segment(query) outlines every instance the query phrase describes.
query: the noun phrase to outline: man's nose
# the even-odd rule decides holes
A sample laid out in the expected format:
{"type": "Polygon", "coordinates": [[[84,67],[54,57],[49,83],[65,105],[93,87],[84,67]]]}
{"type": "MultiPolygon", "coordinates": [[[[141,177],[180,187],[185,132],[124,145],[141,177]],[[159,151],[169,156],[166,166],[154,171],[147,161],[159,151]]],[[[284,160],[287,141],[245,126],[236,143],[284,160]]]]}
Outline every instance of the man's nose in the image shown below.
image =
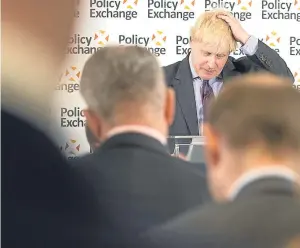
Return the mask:
{"type": "Polygon", "coordinates": [[[207,62],[207,63],[209,67],[210,68],[214,68],[216,63],[216,60],[214,56],[213,56],[209,57],[209,58],[207,62]]]}

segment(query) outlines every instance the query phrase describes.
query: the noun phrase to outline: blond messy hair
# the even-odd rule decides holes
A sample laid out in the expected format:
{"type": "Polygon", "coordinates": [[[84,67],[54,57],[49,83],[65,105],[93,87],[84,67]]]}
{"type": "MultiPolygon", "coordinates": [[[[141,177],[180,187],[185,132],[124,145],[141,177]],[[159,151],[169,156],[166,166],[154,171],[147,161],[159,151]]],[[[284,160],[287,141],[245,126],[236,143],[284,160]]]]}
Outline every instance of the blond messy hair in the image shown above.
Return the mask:
{"type": "Polygon", "coordinates": [[[229,46],[228,48],[231,53],[237,49],[237,42],[234,38],[230,26],[226,22],[218,17],[218,15],[226,13],[228,14],[229,12],[222,10],[214,10],[205,12],[198,17],[195,24],[191,30],[191,37],[192,41],[195,41],[207,43],[215,45],[221,48],[225,48],[225,46],[229,46]]]}

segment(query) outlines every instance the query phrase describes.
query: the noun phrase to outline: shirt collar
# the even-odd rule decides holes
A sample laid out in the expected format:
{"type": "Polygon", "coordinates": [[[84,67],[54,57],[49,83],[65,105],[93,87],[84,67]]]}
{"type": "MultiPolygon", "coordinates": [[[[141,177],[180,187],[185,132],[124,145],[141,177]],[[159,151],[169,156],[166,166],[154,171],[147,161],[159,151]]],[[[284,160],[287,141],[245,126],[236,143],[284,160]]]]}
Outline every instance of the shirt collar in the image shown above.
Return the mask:
{"type": "Polygon", "coordinates": [[[273,165],[275,166],[256,169],[254,169],[246,173],[236,180],[230,189],[228,197],[229,200],[234,200],[236,197],[244,187],[255,181],[263,178],[276,177],[282,178],[293,182],[296,181],[299,176],[293,171],[287,167],[279,166],[273,165]]]}
{"type": "Polygon", "coordinates": [[[167,143],[167,138],[157,130],[146,126],[138,125],[122,125],[124,126],[119,126],[112,129],[106,134],[107,138],[123,133],[127,133],[131,132],[145,134],[143,135],[149,136],[157,140],[163,144],[164,145],[168,144],[167,143]]]}
{"type": "Polygon", "coordinates": [[[189,56],[189,63],[192,76],[193,79],[195,79],[199,77],[196,72],[194,68],[191,60],[191,56],[189,56]]]}

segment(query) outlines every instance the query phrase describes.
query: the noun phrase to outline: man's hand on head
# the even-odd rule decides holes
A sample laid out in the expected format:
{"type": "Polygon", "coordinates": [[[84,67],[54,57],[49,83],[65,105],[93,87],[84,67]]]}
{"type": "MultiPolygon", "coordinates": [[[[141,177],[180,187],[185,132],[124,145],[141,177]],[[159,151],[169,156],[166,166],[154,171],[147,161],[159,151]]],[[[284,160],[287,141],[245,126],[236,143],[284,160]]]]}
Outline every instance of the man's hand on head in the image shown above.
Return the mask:
{"type": "Polygon", "coordinates": [[[223,13],[218,15],[218,17],[226,22],[227,22],[231,29],[233,35],[236,41],[240,42],[243,46],[246,43],[250,36],[237,19],[229,13],[225,13],[225,12],[223,13]]]}

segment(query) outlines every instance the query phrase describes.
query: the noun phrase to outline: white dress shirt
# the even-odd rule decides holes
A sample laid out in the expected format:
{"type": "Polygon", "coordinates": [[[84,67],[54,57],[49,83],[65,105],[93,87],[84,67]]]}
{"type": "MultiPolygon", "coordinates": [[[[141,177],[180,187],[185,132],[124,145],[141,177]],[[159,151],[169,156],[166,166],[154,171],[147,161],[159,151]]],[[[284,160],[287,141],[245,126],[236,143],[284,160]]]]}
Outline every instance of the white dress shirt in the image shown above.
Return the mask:
{"type": "MultiPolygon", "coordinates": [[[[200,129],[203,123],[203,108],[201,94],[200,94],[203,83],[204,82],[200,79],[192,65],[191,60],[191,55],[189,58],[190,67],[192,75],[195,99],[197,112],[197,116],[200,129]]],[[[250,37],[246,43],[240,48],[246,56],[251,56],[255,54],[258,48],[258,40],[255,36],[250,36],[250,37]]],[[[217,96],[220,91],[222,87],[223,83],[222,79],[218,77],[209,80],[209,84],[212,88],[215,96],[217,96]]]]}

